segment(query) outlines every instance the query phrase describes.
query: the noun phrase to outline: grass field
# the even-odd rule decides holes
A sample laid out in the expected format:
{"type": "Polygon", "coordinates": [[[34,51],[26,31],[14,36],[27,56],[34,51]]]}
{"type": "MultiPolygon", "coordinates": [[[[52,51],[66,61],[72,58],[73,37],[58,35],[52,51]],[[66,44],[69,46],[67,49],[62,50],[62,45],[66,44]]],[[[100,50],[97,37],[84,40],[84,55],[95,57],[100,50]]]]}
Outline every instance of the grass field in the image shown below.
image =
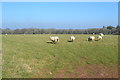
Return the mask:
{"type": "MultiPolygon", "coordinates": [[[[62,78],[60,77],[67,78],[93,78],[91,77],[97,78],[101,78],[105,77],[109,78],[114,77],[114,78],[118,77],[117,64],[118,66],[118,36],[116,35],[105,35],[102,41],[89,41],[91,42],[86,41],[87,39],[90,35],[64,34],[63,35],[59,34],[56,36],[59,36],[60,40],[59,44],[55,44],[47,43],[47,41],[51,41],[49,39],[50,34],[41,34],[29,35],[25,34],[27,35],[4,35],[2,36],[3,52],[3,70],[2,74],[3,78],[62,78]],[[67,42],[67,41],[71,35],[75,35],[76,39],[73,43],[71,42],[67,42]]],[[[94,35],[97,36],[99,35],[94,35]]]]}
{"type": "Polygon", "coordinates": [[[0,79],[2,79],[2,35],[0,35],[0,79]]]}

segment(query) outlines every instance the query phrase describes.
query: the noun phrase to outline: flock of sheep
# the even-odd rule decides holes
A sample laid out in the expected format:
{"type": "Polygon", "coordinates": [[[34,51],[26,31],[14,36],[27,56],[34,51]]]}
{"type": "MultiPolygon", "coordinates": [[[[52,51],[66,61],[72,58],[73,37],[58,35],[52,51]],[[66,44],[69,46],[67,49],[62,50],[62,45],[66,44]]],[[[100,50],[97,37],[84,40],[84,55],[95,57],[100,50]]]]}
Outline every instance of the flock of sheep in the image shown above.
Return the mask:
{"type": "MultiPolygon", "coordinates": [[[[100,33],[98,37],[97,36],[97,40],[102,40],[102,39],[104,35],[103,33],[100,33]]],[[[88,41],[94,41],[95,39],[95,37],[94,36],[90,36],[88,39],[88,41]]]]}
{"type": "MultiPolygon", "coordinates": [[[[98,40],[96,41],[101,40],[102,40],[102,39],[104,35],[103,33],[100,33],[98,37],[96,39],[95,36],[89,36],[87,40],[88,41],[93,41],[98,40]]],[[[59,42],[59,37],[57,36],[50,36],[50,40],[52,41],[52,43],[56,44],[55,43],[59,42]]],[[[71,36],[69,42],[72,42],[76,39],[75,36],[71,36]]],[[[94,35],[94,34],[93,33],[93,35],[94,35]]]]}

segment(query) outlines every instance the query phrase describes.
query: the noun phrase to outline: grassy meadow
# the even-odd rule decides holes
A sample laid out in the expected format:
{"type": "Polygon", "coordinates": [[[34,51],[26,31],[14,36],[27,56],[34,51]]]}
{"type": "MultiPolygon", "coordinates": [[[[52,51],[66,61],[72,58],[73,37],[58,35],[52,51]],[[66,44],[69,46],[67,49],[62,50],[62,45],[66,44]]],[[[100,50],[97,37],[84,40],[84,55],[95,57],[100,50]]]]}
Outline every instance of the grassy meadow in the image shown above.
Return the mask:
{"type": "MultiPolygon", "coordinates": [[[[118,77],[117,69],[118,61],[118,36],[116,35],[105,35],[101,41],[87,41],[87,39],[90,35],[70,34],[36,34],[32,35],[32,34],[27,35],[22,34],[20,35],[3,35],[2,38],[3,58],[3,64],[2,77],[5,78],[107,78],[105,77],[110,78],[114,77],[114,78],[118,77]],[[56,44],[46,43],[50,41],[49,38],[50,35],[53,36],[55,35],[60,37],[60,42],[56,44]],[[67,41],[71,35],[74,35],[77,39],[73,42],[67,42],[67,41]]],[[[97,36],[99,35],[94,35],[97,36]]]]}
{"type": "Polygon", "coordinates": [[[2,77],[2,35],[0,35],[0,80],[2,77]]]}

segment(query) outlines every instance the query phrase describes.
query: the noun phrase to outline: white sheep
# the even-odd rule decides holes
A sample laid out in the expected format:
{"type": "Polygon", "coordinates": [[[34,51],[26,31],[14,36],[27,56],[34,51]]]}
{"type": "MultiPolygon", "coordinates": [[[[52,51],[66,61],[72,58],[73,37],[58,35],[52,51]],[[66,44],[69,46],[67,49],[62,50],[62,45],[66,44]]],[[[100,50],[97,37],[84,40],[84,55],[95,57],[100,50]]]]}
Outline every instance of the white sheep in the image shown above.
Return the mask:
{"type": "Polygon", "coordinates": [[[75,36],[71,36],[70,39],[70,41],[74,42],[73,41],[75,40],[75,36]]]}
{"type": "Polygon", "coordinates": [[[102,40],[102,36],[98,36],[97,38],[98,40],[102,40]]]}
{"type": "Polygon", "coordinates": [[[88,41],[94,41],[95,39],[95,37],[94,36],[90,36],[89,38],[88,36],[88,41]]]}
{"type": "Polygon", "coordinates": [[[101,34],[99,35],[103,37],[105,35],[103,33],[99,33],[101,34]]]}
{"type": "Polygon", "coordinates": [[[59,42],[59,37],[55,36],[50,36],[50,40],[55,43],[58,42],[59,42]]]}
{"type": "Polygon", "coordinates": [[[95,33],[91,33],[94,35],[95,35],[95,33]]]}

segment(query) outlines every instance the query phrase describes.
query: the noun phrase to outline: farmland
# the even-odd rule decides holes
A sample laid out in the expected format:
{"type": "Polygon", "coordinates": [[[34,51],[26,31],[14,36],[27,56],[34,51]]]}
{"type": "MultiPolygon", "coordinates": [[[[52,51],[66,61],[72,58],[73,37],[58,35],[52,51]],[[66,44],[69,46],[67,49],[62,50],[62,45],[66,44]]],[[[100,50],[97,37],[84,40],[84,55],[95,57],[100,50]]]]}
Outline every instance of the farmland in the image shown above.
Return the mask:
{"type": "MultiPolygon", "coordinates": [[[[62,78],[89,78],[107,78],[105,77],[110,78],[114,77],[114,78],[118,77],[118,72],[117,68],[118,62],[118,36],[116,35],[105,35],[102,41],[92,41],[88,42],[87,39],[90,35],[70,34],[24,34],[26,35],[20,34],[22,35],[3,35],[2,37],[3,63],[2,77],[5,78],[62,78]],[[55,36],[53,35],[59,36],[60,40],[60,42],[56,44],[46,43],[50,41],[49,38],[50,35],[55,36]],[[77,39],[73,42],[67,42],[67,41],[71,35],[74,35],[77,39]]],[[[97,36],[99,35],[94,35],[97,36]]]]}

